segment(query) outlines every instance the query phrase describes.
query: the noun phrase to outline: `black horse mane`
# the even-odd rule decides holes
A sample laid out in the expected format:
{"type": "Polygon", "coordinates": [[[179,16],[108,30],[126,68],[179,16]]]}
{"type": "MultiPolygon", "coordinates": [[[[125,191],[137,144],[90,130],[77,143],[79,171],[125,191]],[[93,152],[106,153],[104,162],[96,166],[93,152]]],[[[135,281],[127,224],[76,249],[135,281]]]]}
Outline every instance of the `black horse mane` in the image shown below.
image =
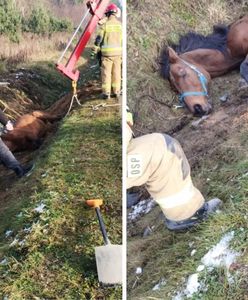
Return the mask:
{"type": "MultiPolygon", "coordinates": [[[[169,46],[175,50],[177,54],[181,54],[187,52],[198,49],[213,49],[218,50],[225,53],[227,46],[227,36],[229,29],[229,27],[223,25],[213,26],[213,32],[206,36],[194,32],[190,32],[185,35],[180,37],[178,44],[169,44],[169,46]]],[[[160,59],[161,69],[161,73],[162,77],[168,79],[169,77],[170,66],[168,52],[168,48],[166,45],[161,52],[160,59]]]]}

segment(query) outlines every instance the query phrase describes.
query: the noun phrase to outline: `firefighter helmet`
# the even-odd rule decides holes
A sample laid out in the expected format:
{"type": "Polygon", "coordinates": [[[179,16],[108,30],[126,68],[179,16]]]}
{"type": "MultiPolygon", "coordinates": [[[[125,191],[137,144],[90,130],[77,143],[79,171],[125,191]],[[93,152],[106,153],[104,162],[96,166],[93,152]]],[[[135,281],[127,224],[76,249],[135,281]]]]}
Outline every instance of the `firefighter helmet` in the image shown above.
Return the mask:
{"type": "Polygon", "coordinates": [[[107,8],[105,12],[105,14],[110,13],[117,13],[118,12],[118,8],[116,4],[112,3],[107,7],[107,8]]]}

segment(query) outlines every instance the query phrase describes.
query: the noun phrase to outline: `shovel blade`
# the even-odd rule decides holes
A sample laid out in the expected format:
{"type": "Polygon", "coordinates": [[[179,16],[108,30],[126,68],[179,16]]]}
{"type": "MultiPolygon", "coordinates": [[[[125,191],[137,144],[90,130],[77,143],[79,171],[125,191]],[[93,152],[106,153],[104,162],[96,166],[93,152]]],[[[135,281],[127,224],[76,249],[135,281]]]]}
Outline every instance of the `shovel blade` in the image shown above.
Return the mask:
{"type": "Polygon", "coordinates": [[[122,245],[113,245],[109,244],[111,245],[100,246],[95,248],[95,252],[97,268],[99,282],[103,284],[109,285],[118,284],[122,284],[122,245]]]}

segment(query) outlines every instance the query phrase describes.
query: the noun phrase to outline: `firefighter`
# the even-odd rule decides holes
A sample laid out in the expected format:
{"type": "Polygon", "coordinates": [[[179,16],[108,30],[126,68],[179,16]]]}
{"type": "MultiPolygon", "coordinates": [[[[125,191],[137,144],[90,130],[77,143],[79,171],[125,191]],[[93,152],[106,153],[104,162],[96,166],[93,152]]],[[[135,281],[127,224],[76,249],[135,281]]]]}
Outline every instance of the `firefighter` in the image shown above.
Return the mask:
{"type": "Polygon", "coordinates": [[[102,91],[102,95],[103,99],[109,99],[111,95],[111,89],[112,87],[113,96],[118,98],[120,94],[121,90],[121,75],[122,53],[122,27],[121,22],[117,19],[120,15],[120,9],[114,4],[110,4],[107,8],[105,14],[106,18],[99,22],[99,30],[96,38],[94,47],[92,50],[91,57],[94,58],[101,53],[101,69],[102,91]]]}
{"type": "MultiPolygon", "coordinates": [[[[12,153],[5,144],[0,137],[0,163],[1,163],[6,167],[13,170],[19,178],[25,176],[29,175],[34,166],[31,164],[32,165],[23,166],[19,163],[12,153]]],[[[11,131],[14,129],[11,121],[9,121],[5,114],[0,110],[0,123],[5,126],[5,130],[7,131],[11,131]]]]}
{"type": "Polygon", "coordinates": [[[222,203],[220,199],[215,198],[206,202],[202,194],[193,184],[191,179],[189,163],[178,141],[166,134],[154,133],[135,138],[133,138],[131,127],[132,123],[132,116],[128,112],[127,139],[127,188],[138,186],[145,184],[148,191],[156,202],[158,203],[165,217],[165,223],[168,229],[176,231],[187,229],[197,224],[202,220],[206,218],[218,208],[222,203]]]}

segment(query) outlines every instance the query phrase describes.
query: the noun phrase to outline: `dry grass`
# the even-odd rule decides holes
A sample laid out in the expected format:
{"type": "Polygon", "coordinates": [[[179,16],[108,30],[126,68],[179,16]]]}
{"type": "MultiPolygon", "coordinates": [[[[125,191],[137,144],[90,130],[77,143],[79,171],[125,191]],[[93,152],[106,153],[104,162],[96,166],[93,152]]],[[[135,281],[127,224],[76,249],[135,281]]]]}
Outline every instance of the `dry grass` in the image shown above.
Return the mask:
{"type": "Polygon", "coordinates": [[[8,66],[15,67],[19,64],[28,62],[33,61],[47,61],[53,58],[54,54],[58,55],[65,47],[68,40],[71,35],[70,33],[55,33],[52,37],[48,36],[39,36],[32,34],[24,34],[20,42],[21,43],[14,43],[10,41],[7,37],[1,36],[0,39],[0,60],[5,62],[8,66]]]}

